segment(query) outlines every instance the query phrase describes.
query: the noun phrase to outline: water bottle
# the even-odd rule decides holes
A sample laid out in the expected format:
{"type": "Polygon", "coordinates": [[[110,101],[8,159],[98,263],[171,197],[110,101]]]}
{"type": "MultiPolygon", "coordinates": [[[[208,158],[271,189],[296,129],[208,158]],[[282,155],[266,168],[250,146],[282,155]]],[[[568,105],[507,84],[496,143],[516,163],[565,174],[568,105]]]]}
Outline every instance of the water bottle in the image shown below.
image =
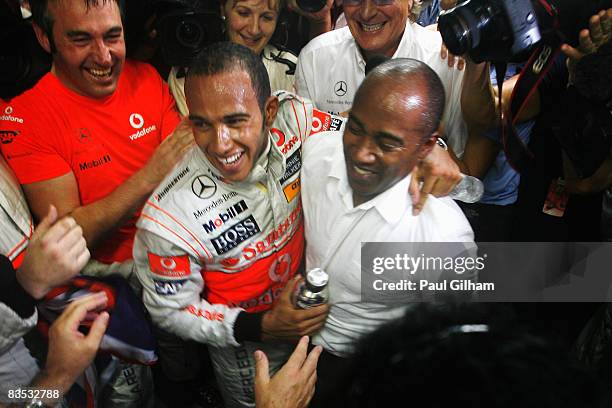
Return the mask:
{"type": "Polygon", "coordinates": [[[315,268],[308,271],[305,278],[296,288],[293,299],[295,307],[302,309],[308,309],[326,303],[329,298],[329,294],[327,286],[329,278],[327,273],[322,268],[315,268]]]}
{"type": "Polygon", "coordinates": [[[467,203],[473,203],[478,202],[481,198],[484,192],[484,185],[478,178],[461,173],[462,177],[461,181],[454,188],[449,195],[451,198],[467,203]]]}

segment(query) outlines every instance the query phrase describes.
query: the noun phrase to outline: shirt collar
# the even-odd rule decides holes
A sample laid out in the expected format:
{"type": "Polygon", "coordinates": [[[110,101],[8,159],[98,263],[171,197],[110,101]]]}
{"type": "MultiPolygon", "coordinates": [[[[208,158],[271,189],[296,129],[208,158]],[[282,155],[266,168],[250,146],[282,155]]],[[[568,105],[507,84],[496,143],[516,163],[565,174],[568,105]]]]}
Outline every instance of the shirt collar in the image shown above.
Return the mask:
{"type": "Polygon", "coordinates": [[[371,200],[356,207],[353,206],[352,190],[349,185],[344,156],[342,155],[340,160],[335,161],[330,169],[328,177],[338,180],[337,190],[347,208],[357,210],[367,210],[374,208],[385,220],[388,224],[397,224],[405,213],[406,209],[412,209],[412,202],[408,192],[408,188],[410,184],[411,174],[398,182],[392,187],[371,200]]]}

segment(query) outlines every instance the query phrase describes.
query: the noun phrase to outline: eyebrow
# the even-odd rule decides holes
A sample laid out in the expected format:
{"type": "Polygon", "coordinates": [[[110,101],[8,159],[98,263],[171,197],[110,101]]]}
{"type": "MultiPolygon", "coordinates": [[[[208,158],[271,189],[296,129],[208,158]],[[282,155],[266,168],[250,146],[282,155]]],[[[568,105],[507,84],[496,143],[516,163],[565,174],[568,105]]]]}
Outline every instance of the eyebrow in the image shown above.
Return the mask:
{"type": "MultiPolygon", "coordinates": [[[[237,113],[231,113],[223,116],[224,121],[228,120],[243,119],[247,119],[251,116],[247,113],[235,112],[237,113]]],[[[204,117],[194,114],[190,114],[189,113],[188,118],[190,121],[199,120],[203,121],[208,123],[208,122],[204,117]]]]}
{"type": "MultiPolygon", "coordinates": [[[[82,36],[91,37],[91,33],[87,31],[79,30],[71,30],[67,32],[67,36],[71,38],[82,36]]],[[[112,35],[121,33],[123,30],[121,26],[114,26],[105,32],[104,35],[112,35]]]]}
{"type": "MultiPolygon", "coordinates": [[[[402,145],[404,145],[404,140],[401,138],[393,134],[387,132],[381,131],[383,132],[377,132],[372,135],[376,138],[382,138],[391,139],[396,142],[402,145]]],[[[349,112],[349,120],[350,120],[354,121],[356,125],[362,129],[366,129],[362,122],[353,114],[349,112]]]]}

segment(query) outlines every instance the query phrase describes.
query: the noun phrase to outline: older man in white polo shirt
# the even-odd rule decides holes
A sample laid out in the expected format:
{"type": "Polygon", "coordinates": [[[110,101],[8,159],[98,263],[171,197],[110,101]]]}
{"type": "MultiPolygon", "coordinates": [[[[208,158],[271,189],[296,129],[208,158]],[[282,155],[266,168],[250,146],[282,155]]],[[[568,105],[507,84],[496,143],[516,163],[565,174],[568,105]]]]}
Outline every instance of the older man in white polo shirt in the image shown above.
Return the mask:
{"type": "Polygon", "coordinates": [[[296,85],[298,94],[311,100],[318,109],[336,113],[350,110],[358,87],[365,77],[366,60],[374,55],[383,55],[393,58],[405,57],[419,60],[430,66],[439,76],[444,86],[446,95],[446,110],[442,120],[443,132],[456,155],[462,157],[468,133],[465,120],[480,119],[486,106],[481,106],[482,101],[490,100],[490,90],[484,85],[488,79],[483,73],[483,67],[468,62],[465,71],[449,67],[446,61],[440,57],[442,42],[440,34],[436,31],[422,27],[413,22],[413,0],[344,0],[343,5],[348,27],[328,32],[312,40],[300,53],[296,75],[296,85]],[[463,103],[464,113],[462,109],[461,93],[464,77],[469,75],[470,79],[463,103]]]}

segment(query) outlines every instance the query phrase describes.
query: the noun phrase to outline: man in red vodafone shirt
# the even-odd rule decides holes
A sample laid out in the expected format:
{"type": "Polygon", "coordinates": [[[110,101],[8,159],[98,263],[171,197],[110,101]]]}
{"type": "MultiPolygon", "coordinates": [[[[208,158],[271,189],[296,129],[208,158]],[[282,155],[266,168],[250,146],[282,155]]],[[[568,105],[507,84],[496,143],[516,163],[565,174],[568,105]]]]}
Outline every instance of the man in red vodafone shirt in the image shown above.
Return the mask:
{"type": "Polygon", "coordinates": [[[117,1],[87,0],[31,0],[30,4],[33,12],[34,28],[40,43],[54,57],[51,72],[44,76],[35,87],[10,101],[0,104],[0,135],[2,139],[2,152],[20,181],[34,216],[40,220],[51,203],[56,206],[60,215],[70,214],[82,227],[84,235],[95,259],[104,263],[121,262],[130,259],[137,212],[145,200],[193,141],[190,132],[178,131],[167,137],[180,121],[166,85],[151,66],[126,60],[120,9],[117,1]]]}

